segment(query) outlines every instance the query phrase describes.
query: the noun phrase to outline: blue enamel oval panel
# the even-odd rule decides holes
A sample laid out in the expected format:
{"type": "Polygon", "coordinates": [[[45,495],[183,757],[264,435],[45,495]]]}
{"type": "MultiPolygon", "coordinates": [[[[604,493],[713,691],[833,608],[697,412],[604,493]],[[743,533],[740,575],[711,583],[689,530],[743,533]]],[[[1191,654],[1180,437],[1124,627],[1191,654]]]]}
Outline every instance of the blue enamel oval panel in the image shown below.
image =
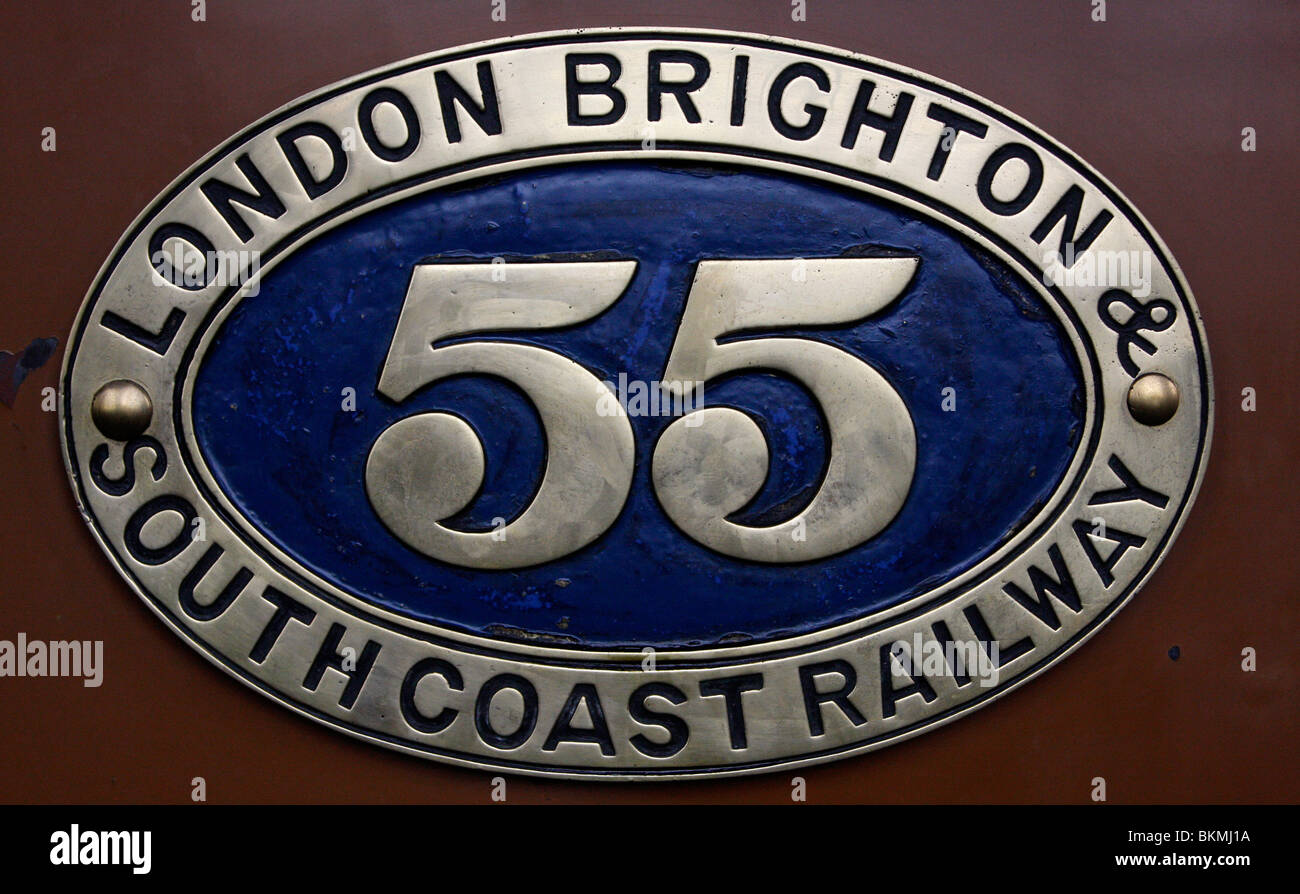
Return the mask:
{"type": "MultiPolygon", "coordinates": [[[[469,633],[594,647],[691,646],[764,640],[845,622],[906,600],[971,568],[1026,525],[1062,481],[1084,430],[1084,388],[1078,360],[1058,318],[1018,274],[975,244],[917,213],[809,179],[755,170],[617,163],[555,166],[428,193],[377,209],[317,237],[268,272],[257,294],[232,311],[201,361],[193,392],[194,437],[218,485],[263,535],[323,579],[379,607],[469,633]],[[606,381],[660,378],[698,260],[714,258],[918,257],[917,274],[899,299],[881,313],[855,325],[763,333],[820,339],[866,360],[903,396],[917,433],[916,471],[903,509],[879,535],[844,553],[801,565],[764,565],[721,556],[682,534],[663,513],[649,480],[650,452],[672,417],[633,416],[637,468],[628,502],[613,527],[593,543],[562,559],[522,570],[484,572],[441,563],[406,546],[385,527],[365,496],[365,463],[372,444],[392,423],[421,412],[448,411],[466,419],[483,442],[487,470],[480,496],[447,525],[481,531],[521,513],[537,487],[546,457],[542,426],[527,398],[503,380],[468,375],[435,383],[396,406],[375,391],[414,265],[438,259],[534,258],[539,256],[635,259],[638,271],[624,295],[598,318],[564,329],[481,337],[536,344],[568,355],[606,381]]],[[[737,407],[758,419],[771,449],[771,471],[758,497],[732,520],[753,525],[773,525],[798,513],[816,492],[829,450],[817,405],[799,383],[758,371],[705,383],[703,405],[737,407]]]]}

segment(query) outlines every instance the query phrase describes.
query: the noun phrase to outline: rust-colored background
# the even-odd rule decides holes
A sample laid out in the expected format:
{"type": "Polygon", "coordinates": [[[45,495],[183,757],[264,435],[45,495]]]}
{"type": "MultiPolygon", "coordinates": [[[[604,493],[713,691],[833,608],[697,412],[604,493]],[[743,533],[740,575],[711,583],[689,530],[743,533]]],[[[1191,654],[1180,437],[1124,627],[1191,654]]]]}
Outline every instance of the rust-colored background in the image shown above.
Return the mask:
{"type": "MultiPolygon", "coordinates": [[[[1109,0],[1106,23],[1092,22],[1092,0],[838,2],[807,0],[807,22],[793,22],[789,0],[590,2],[507,1],[507,22],[491,21],[491,2],[207,1],[207,22],[192,22],[190,0],[5,4],[0,16],[0,169],[4,214],[0,229],[0,349],[18,353],[35,337],[58,337],[56,356],[24,383],[12,408],[0,405],[0,638],[105,640],[105,684],[96,690],[75,679],[0,679],[0,802],[189,802],[192,777],[205,777],[209,802],[489,802],[491,776],[386,752],[292,715],[209,665],[145,609],[103,557],[77,513],[61,460],[54,413],[42,412],[42,390],[55,384],[71,322],[97,270],[131,220],[173,177],[230,134],[302,93],[394,60],[465,43],[533,31],[622,24],[711,27],[775,34],[871,54],[955,82],[1029,119],[1092,163],[1136,204],[1167,242],[1192,285],[1208,330],[1218,402],[1209,468],[1200,498],[1164,565],[1130,606],[1064,664],[987,708],[923,737],[862,757],[801,771],[810,802],[1089,802],[1093,777],[1105,777],[1110,802],[1300,802],[1296,749],[1300,566],[1296,478],[1300,463],[1296,200],[1300,6],[1293,2],[1109,0]],[[57,152],[41,152],[41,129],[57,128],[57,152]],[[1257,129],[1258,151],[1242,152],[1242,128],[1257,129]],[[1258,671],[1242,671],[1242,649],[1257,650],[1258,671]],[[1258,411],[1241,409],[1246,386],[1257,391],[1258,411]]],[[[788,802],[791,772],[733,781],[621,785],[510,779],[510,802],[788,802]]]]}

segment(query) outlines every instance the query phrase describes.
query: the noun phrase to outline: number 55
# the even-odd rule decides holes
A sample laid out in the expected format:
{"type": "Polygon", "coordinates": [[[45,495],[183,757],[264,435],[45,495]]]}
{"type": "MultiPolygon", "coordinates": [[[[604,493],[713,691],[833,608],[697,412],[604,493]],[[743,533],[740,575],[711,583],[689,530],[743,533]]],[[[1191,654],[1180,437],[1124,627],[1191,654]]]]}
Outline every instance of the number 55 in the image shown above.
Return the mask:
{"type": "MultiPolygon", "coordinates": [[[[468,505],[483,484],[483,444],[464,419],[445,412],[428,412],[402,419],[380,434],[367,459],[364,483],[373,508],[393,533],[410,546],[436,559],[472,568],[509,569],[547,562],[576,551],[606,532],[620,513],[630,490],[634,461],[634,440],[627,416],[596,412],[610,392],[591,372],[557,352],[530,345],[480,340],[445,343],[452,338],[495,331],[555,328],[588,320],[612,305],[629,285],[637,264],[633,261],[515,264],[503,281],[486,264],[430,264],[416,267],[381,375],[378,391],[399,403],[423,387],[452,376],[474,374],[501,377],[522,390],[539,410],[548,451],[542,481],[527,508],[509,524],[495,532],[460,532],[441,523],[468,505]]],[[[820,488],[808,507],[783,524],[760,528],[739,525],[725,518],[751,500],[764,482],[769,461],[766,441],[753,419],[732,407],[707,407],[678,420],[663,432],[653,452],[652,481],[667,515],[691,538],[729,556],[765,562],[807,561],[850,548],[882,531],[903,505],[915,471],[915,430],[901,398],[875,369],[842,349],[806,338],[771,337],[719,342],[721,338],[751,330],[854,323],[895,301],[916,270],[916,258],[852,258],[809,261],[805,281],[794,282],[790,260],[700,261],[665,372],[663,387],[679,391],[729,372],[774,370],[800,380],[814,394],[827,420],[831,452],[820,488]]]]}

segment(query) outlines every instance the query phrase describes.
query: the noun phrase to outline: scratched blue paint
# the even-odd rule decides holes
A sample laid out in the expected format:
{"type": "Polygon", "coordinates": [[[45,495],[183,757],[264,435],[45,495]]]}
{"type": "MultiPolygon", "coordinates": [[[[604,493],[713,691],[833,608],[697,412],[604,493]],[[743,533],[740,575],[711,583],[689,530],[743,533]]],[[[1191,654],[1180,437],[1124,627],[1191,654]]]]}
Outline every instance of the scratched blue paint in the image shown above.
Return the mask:
{"type": "MultiPolygon", "coordinates": [[[[196,439],[220,486],[266,536],[317,574],[379,606],[462,630],[518,638],[521,632],[592,646],[693,645],[761,639],[818,628],[895,604],[969,568],[1022,526],[1060,482],[1080,439],[1082,379],[1060,324],[1018,275],[965,240],[918,215],[815,181],[753,170],[626,164],[558,166],[430,193],[373,212],[315,239],[268,274],[259,296],[241,303],[225,324],[199,371],[194,400],[196,439]],[[638,463],[631,498],[612,530],[585,550],[543,566],[512,572],[480,572],[449,566],[410,550],[387,531],[364,497],[363,470],[370,444],[394,421],[419,412],[451,410],[469,421],[484,441],[488,467],[483,494],[452,524],[475,531],[520,512],[537,483],[544,454],[539,419],[522,394],[498,380],[467,376],[428,387],[397,407],[374,392],[413,265],[430,258],[589,253],[635,258],[641,265],[625,297],[595,321],[564,330],[487,336],[536,344],[564,352],[605,378],[657,379],[661,374],[697,259],[713,257],[829,257],[847,252],[919,255],[918,275],[898,303],[866,323],[805,333],[867,359],[904,395],[918,432],[918,467],[909,498],[893,524],[873,540],[847,553],[802,566],[746,564],[711,552],[683,536],[661,512],[648,479],[648,457],[668,418],[633,418],[638,463]],[[341,409],[344,387],[356,389],[357,411],[341,409]],[[956,389],[956,413],[941,408],[945,387],[956,389]]],[[[738,521],[773,524],[799,511],[815,490],[827,449],[814,403],[802,387],[773,374],[749,374],[707,384],[706,403],[738,406],[759,418],[772,448],[773,467],[763,491],[738,521]]]]}

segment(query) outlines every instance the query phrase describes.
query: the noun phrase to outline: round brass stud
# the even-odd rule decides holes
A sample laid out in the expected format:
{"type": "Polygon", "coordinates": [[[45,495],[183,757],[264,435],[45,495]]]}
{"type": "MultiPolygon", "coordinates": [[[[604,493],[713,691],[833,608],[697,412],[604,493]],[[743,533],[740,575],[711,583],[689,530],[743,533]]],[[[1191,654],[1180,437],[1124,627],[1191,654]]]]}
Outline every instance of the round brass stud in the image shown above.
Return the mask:
{"type": "Polygon", "coordinates": [[[107,437],[117,440],[124,441],[143,433],[152,421],[153,405],[148,393],[137,383],[127,380],[116,380],[103,385],[92,398],[91,415],[96,427],[107,437]]]}
{"type": "Polygon", "coordinates": [[[1134,419],[1147,426],[1157,426],[1166,422],[1174,416],[1180,403],[1180,395],[1177,385],[1168,377],[1159,373],[1149,373],[1135,379],[1128,392],[1128,407],[1134,419]]]}

